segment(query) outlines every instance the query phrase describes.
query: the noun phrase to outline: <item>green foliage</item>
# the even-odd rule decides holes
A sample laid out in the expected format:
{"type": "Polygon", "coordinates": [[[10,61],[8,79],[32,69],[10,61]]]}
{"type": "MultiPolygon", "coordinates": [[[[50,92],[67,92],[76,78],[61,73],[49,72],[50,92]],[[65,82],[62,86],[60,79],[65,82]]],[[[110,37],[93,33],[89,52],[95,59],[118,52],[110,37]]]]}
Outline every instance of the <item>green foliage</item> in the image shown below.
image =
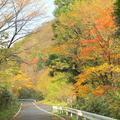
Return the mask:
{"type": "Polygon", "coordinates": [[[110,110],[108,106],[109,105],[106,100],[105,97],[96,97],[91,95],[86,98],[87,99],[79,98],[79,100],[75,103],[74,103],[73,107],[77,108],[78,109],[94,113],[102,115],[109,116],[110,114],[110,110]]]}
{"type": "Polygon", "coordinates": [[[46,65],[47,56],[46,56],[41,53],[39,53],[38,56],[38,61],[37,66],[38,70],[44,69],[44,68],[46,65]]]}
{"type": "Polygon", "coordinates": [[[2,63],[7,62],[8,59],[10,55],[10,51],[7,49],[0,49],[0,64],[4,64],[2,63]]]}
{"type": "Polygon", "coordinates": [[[21,99],[30,99],[43,100],[44,98],[43,94],[40,92],[33,89],[23,88],[19,90],[19,96],[17,96],[21,99]]]}
{"type": "Polygon", "coordinates": [[[57,16],[61,14],[62,13],[67,12],[69,10],[69,6],[72,1],[75,1],[73,0],[55,0],[55,3],[57,6],[58,7],[56,11],[55,12],[56,17],[57,16]]]}
{"type": "MultiPolygon", "coordinates": [[[[113,36],[117,28],[115,24],[113,13],[113,4],[114,4],[113,0],[106,1],[105,7],[103,1],[97,0],[88,1],[82,0],[56,0],[57,7],[56,14],[56,20],[53,25],[54,39],[56,42],[58,47],[57,50],[61,51],[56,54],[58,55],[53,55],[49,57],[49,66],[54,72],[67,73],[71,74],[71,77],[68,77],[68,79],[77,79],[72,83],[76,82],[74,85],[76,97],[78,97],[76,102],[76,106],[78,109],[82,109],[86,111],[108,116],[116,118],[120,118],[117,111],[120,111],[118,106],[119,104],[119,92],[113,93],[107,93],[111,89],[119,89],[120,77],[119,68],[120,68],[119,55],[120,54],[119,39],[118,37],[116,38],[113,36]],[[79,92],[82,93],[83,94],[79,94],[79,92]],[[63,49],[63,53],[61,52],[63,49]]],[[[118,26],[120,26],[120,0],[116,0],[115,7],[116,21],[118,26]]]]}
{"type": "Polygon", "coordinates": [[[53,25],[54,37],[53,39],[57,41],[57,43],[63,43],[67,41],[70,41],[72,39],[77,39],[77,38],[81,32],[82,29],[80,28],[82,28],[80,23],[82,22],[80,21],[76,23],[77,24],[71,27],[69,24],[69,26],[65,25],[67,24],[63,22],[63,24],[60,20],[60,17],[64,15],[67,17],[68,17],[68,13],[72,10],[70,6],[74,3],[75,0],[56,0],[55,2],[57,5],[58,6],[55,12],[55,14],[57,18],[53,25]]]}
{"type": "Polygon", "coordinates": [[[4,107],[1,111],[0,109],[0,120],[11,120],[18,110],[20,106],[19,103],[15,102],[14,103],[10,105],[8,107],[4,107]]]}
{"type": "Polygon", "coordinates": [[[120,100],[120,90],[118,89],[119,90],[115,89],[117,90],[110,91],[108,94],[107,100],[105,100],[109,102],[110,115],[111,117],[119,119],[120,117],[120,112],[117,111],[120,111],[120,106],[119,108],[120,100]]]}
{"type": "Polygon", "coordinates": [[[115,5],[115,14],[116,22],[119,28],[117,32],[117,34],[119,34],[120,36],[120,30],[119,32],[120,28],[120,0],[116,0],[115,5]]]}
{"type": "Polygon", "coordinates": [[[0,33],[0,48],[6,48],[8,44],[8,41],[5,40],[9,38],[9,36],[8,32],[3,31],[3,32],[0,33]]]}
{"type": "Polygon", "coordinates": [[[71,93],[72,93],[72,85],[68,83],[68,76],[67,75],[63,73],[60,73],[56,75],[51,82],[48,87],[48,91],[49,91],[46,96],[46,100],[51,101],[54,103],[58,102],[61,103],[59,102],[63,103],[67,103],[67,99],[69,98],[71,93]]]}
{"type": "Polygon", "coordinates": [[[9,90],[7,90],[7,88],[0,87],[0,106],[1,110],[3,107],[7,107],[12,104],[15,100],[15,98],[9,90]]]}
{"type": "Polygon", "coordinates": [[[72,83],[76,81],[74,81],[74,76],[79,73],[77,71],[75,68],[75,63],[71,61],[71,59],[72,58],[61,55],[57,54],[51,54],[48,59],[47,64],[49,67],[50,69],[51,67],[50,75],[53,76],[54,76],[58,73],[59,75],[60,71],[62,73],[66,73],[68,80],[68,82],[72,83]]]}
{"type": "Polygon", "coordinates": [[[68,63],[69,63],[69,59],[62,57],[64,56],[50,55],[48,62],[49,68],[50,66],[53,70],[54,68],[54,71],[64,72],[68,70],[69,70],[70,67],[68,63]]]}
{"type": "Polygon", "coordinates": [[[114,91],[111,91],[107,93],[109,94],[102,96],[98,96],[90,95],[85,98],[81,97],[79,97],[76,99],[78,100],[73,103],[73,107],[78,109],[94,113],[100,114],[100,115],[112,117],[118,119],[120,118],[120,113],[117,111],[120,111],[119,105],[120,103],[120,91],[118,90],[114,91]]]}
{"type": "Polygon", "coordinates": [[[7,48],[3,49],[5,48],[1,49],[0,50],[0,70],[4,70],[13,66],[19,66],[19,65],[22,61],[20,57],[18,57],[18,56],[13,49],[9,48],[11,49],[5,49],[7,48]]]}

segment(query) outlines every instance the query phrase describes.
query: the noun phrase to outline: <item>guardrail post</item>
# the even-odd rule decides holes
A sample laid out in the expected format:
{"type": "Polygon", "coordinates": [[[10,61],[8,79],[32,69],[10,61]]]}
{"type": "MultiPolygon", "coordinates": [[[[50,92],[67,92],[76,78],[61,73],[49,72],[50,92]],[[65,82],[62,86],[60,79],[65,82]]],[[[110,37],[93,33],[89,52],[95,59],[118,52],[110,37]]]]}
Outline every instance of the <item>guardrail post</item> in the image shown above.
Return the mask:
{"type": "Polygon", "coordinates": [[[81,116],[77,116],[77,120],[82,120],[81,116]]]}
{"type": "Polygon", "coordinates": [[[68,112],[66,110],[66,114],[68,117],[68,112]]]}
{"type": "Polygon", "coordinates": [[[57,106],[53,106],[53,112],[56,112],[54,113],[58,112],[58,110],[57,106]]]}
{"type": "Polygon", "coordinates": [[[71,113],[68,111],[68,115],[69,117],[71,113]]]}
{"type": "Polygon", "coordinates": [[[62,114],[62,112],[63,108],[61,107],[59,107],[60,114],[62,114]]]}
{"type": "Polygon", "coordinates": [[[65,111],[61,110],[61,114],[65,113],[63,112],[65,111]]]}
{"type": "Polygon", "coordinates": [[[78,111],[77,116],[77,120],[82,120],[82,117],[83,115],[81,111],[78,111]]]}
{"type": "Polygon", "coordinates": [[[72,117],[73,115],[71,112],[70,116],[72,117]]]}

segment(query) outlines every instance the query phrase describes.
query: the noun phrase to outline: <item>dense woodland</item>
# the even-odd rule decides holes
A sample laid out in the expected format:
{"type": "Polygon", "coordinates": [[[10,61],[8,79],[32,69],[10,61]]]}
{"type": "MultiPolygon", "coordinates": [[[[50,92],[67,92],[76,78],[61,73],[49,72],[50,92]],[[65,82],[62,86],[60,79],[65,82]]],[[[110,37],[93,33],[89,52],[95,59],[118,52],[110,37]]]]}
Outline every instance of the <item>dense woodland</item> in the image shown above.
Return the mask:
{"type": "MultiPolygon", "coordinates": [[[[16,103],[15,109],[17,109],[18,104],[17,102],[17,98],[33,98],[44,103],[50,104],[63,105],[103,115],[115,118],[120,119],[120,75],[120,0],[54,0],[57,7],[54,13],[55,15],[55,20],[50,23],[48,23],[41,28],[37,32],[30,34],[21,41],[15,43],[17,39],[6,43],[6,41],[8,34],[2,27],[2,20],[0,23],[1,32],[0,33],[0,77],[0,116],[2,116],[2,111],[6,111],[5,108],[12,108],[9,106],[13,106],[13,103],[16,103]]],[[[26,18],[29,19],[39,16],[38,14],[32,13],[26,18]]],[[[16,27],[16,21],[15,24],[16,27]]]]}

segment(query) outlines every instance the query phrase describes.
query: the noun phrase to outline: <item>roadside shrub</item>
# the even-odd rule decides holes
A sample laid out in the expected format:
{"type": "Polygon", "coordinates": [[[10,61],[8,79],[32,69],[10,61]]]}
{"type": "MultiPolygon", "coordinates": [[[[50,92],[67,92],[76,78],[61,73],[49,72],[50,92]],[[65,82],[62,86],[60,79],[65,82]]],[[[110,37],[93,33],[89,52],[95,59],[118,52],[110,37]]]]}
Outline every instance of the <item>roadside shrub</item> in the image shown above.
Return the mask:
{"type": "Polygon", "coordinates": [[[14,100],[15,99],[10,91],[5,88],[0,88],[0,108],[9,106],[11,103],[12,105],[12,103],[14,100]]]}
{"type": "Polygon", "coordinates": [[[75,105],[74,103],[74,108],[75,106],[78,110],[79,109],[90,112],[103,115],[108,116],[110,113],[109,106],[107,102],[106,103],[106,99],[103,95],[103,97],[100,97],[91,95],[85,98],[79,98],[77,102],[76,103],[75,105]]]}
{"type": "Polygon", "coordinates": [[[110,111],[110,116],[117,119],[120,119],[120,111],[119,113],[120,109],[120,106],[119,108],[120,102],[120,90],[113,90],[115,91],[110,91],[108,94],[109,105],[110,111]]]}
{"type": "Polygon", "coordinates": [[[116,91],[110,91],[106,94],[102,96],[98,96],[90,95],[84,98],[82,97],[78,97],[76,101],[72,104],[72,108],[73,107],[77,109],[89,112],[94,113],[101,115],[110,117],[118,119],[120,118],[120,111],[119,113],[120,109],[119,105],[120,103],[120,91],[118,90],[114,90],[116,91]]]}

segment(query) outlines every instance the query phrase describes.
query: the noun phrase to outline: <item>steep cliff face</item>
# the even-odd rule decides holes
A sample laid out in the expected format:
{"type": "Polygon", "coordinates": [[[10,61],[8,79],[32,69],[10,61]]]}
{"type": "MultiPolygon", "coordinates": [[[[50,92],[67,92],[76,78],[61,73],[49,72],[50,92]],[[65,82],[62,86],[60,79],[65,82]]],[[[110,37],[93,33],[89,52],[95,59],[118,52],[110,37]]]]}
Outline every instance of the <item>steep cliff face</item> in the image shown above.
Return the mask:
{"type": "MultiPolygon", "coordinates": [[[[48,50],[54,43],[53,39],[52,41],[53,34],[52,27],[52,23],[47,23],[45,24],[38,30],[39,31],[30,35],[24,39],[17,43],[16,42],[15,48],[19,51],[20,51],[18,55],[21,57],[24,62],[21,64],[21,68],[24,72],[28,74],[32,81],[34,82],[36,81],[36,77],[41,74],[42,71],[38,71],[36,70],[37,66],[35,61],[37,61],[37,57],[38,53],[48,50]]],[[[47,54],[47,52],[44,53],[47,54]]]]}

